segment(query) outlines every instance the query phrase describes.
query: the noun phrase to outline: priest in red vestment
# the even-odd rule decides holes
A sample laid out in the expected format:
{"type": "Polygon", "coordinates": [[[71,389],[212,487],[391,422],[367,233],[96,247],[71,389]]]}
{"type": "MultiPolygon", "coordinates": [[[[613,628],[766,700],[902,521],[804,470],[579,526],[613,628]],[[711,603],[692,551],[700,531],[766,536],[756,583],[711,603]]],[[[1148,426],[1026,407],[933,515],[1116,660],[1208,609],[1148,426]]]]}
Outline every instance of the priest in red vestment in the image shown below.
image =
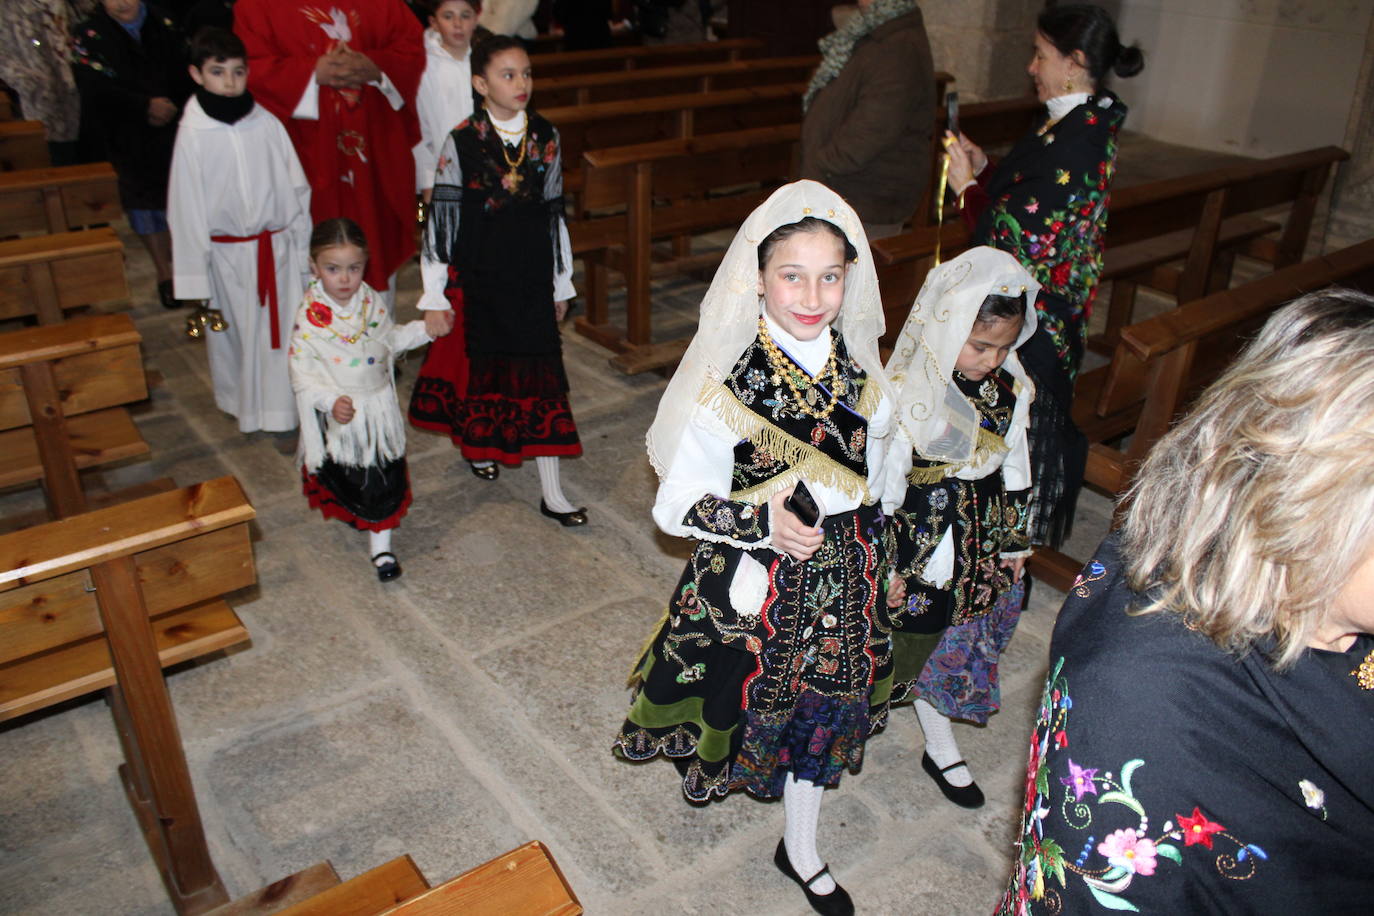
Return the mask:
{"type": "Polygon", "coordinates": [[[249,54],[249,85],[255,100],[277,116],[286,127],[312,188],[312,216],[315,222],[342,215],[354,219],[366,232],[371,254],[365,279],[374,289],[387,290],[389,278],[415,251],[414,169],[411,149],[420,139],[414,99],[426,60],[421,28],[403,0],[320,0],[312,4],[287,0],[237,0],[233,25],[249,54]]]}

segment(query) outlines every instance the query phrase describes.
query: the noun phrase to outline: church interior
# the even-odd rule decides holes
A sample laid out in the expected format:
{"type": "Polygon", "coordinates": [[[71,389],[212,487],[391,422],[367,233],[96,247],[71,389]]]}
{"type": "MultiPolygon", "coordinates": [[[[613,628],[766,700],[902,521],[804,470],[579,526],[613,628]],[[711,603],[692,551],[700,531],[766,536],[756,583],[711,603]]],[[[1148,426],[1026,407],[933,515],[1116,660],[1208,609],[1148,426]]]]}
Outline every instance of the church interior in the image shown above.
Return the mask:
{"type": "MultiPolygon", "coordinates": [[[[104,209],[66,219],[41,127],[15,98],[0,128],[0,438],[0,645],[0,741],[0,912],[14,914],[271,913],[402,857],[433,887],[536,840],[578,908],[482,909],[479,896],[446,912],[805,913],[802,897],[769,863],[784,805],[742,797],[687,804],[673,766],[629,763],[611,752],[630,697],[626,679],[657,627],[692,544],[659,531],[650,515],[658,482],[644,440],[720,258],[743,217],[766,191],[796,177],[800,89],[817,63],[817,41],[856,11],[825,0],[733,0],[714,3],[687,58],[623,62],[640,44],[632,23],[602,52],[564,50],[547,1],[535,13],[531,56],[537,110],[566,112],[564,172],[579,166],[586,200],[569,206],[577,300],[561,328],[562,354],[584,454],[561,462],[564,493],[589,521],[569,528],[541,513],[533,461],[480,480],[447,436],[410,427],[406,448],[413,502],[393,536],[405,575],[381,582],[363,558],[361,534],[323,519],[302,496],[300,470],[277,434],[244,432],[217,406],[205,350],[212,323],[161,304],[154,267],[105,179],[104,209]],[[65,609],[117,594],[132,595],[157,635],[125,633],[137,649],[117,649],[110,607],[68,624],[65,609]],[[732,92],[762,93],[713,120],[688,102],[664,115],[657,96],[732,92]],[[229,617],[218,635],[160,617],[193,604],[229,617]],[[627,235],[580,249],[579,218],[613,221],[627,235]],[[137,795],[190,781],[175,818],[137,795]],[[119,322],[72,334],[44,354],[39,335],[109,315],[119,322]],[[660,87],[607,102],[593,93],[618,71],[621,85],[660,87]],[[641,150],[685,143],[652,179],[641,150]],[[162,650],[163,691],[134,663],[162,650]],[[185,848],[200,887],[173,888],[185,848]],[[674,190],[634,196],[625,161],[642,179],[674,190]],[[121,490],[148,501],[147,517],[119,511],[121,490]],[[729,222],[689,216],[750,200],[729,222]],[[81,357],[98,369],[53,375],[47,368],[81,357]],[[682,229],[652,233],[644,222],[676,214],[682,229]],[[133,438],[118,452],[97,416],[133,438]],[[619,104],[614,124],[576,112],[619,104]],[[693,72],[749,66],[714,84],[693,72]],[[758,137],[725,158],[731,131],[758,137]],[[654,66],[678,67],[682,74],[654,85],[654,66]],[[705,50],[710,44],[739,43],[727,58],[705,50]],[[661,134],[630,138],[634,121],[661,134]],[[76,649],[97,660],[80,672],[76,649]]],[[[952,806],[920,768],[922,732],[910,707],[894,707],[857,771],[828,796],[818,839],[862,913],[992,913],[1012,872],[1025,788],[1026,743],[1044,682],[1051,630],[1078,567],[1108,532],[1132,466],[1201,384],[1189,371],[1220,371],[1207,348],[1302,292],[1332,283],[1374,288],[1374,5],[1326,0],[1192,3],[1106,0],[1124,41],[1145,51],[1145,71],[1111,86],[1131,110],[1120,136],[1105,259],[1073,407],[1093,444],[1069,539],[1030,562],[1031,597],[1001,665],[1001,710],[984,726],[956,725],[960,746],[988,800],[975,811],[952,806]],[[1201,338],[1185,322],[1212,322],[1201,338]]],[[[1025,69],[1043,0],[920,0],[937,78],[958,95],[966,132],[985,126],[1005,152],[1038,110],[1025,69]]],[[[932,193],[892,238],[872,239],[890,332],[900,325],[940,243],[949,257],[968,239],[949,201],[937,226],[932,193]]],[[[413,256],[394,275],[398,319],[420,317],[421,267],[413,256]]],[[[396,363],[400,405],[408,403],[425,355],[416,350],[396,363]]],[[[341,907],[288,912],[382,913],[341,907]]]]}

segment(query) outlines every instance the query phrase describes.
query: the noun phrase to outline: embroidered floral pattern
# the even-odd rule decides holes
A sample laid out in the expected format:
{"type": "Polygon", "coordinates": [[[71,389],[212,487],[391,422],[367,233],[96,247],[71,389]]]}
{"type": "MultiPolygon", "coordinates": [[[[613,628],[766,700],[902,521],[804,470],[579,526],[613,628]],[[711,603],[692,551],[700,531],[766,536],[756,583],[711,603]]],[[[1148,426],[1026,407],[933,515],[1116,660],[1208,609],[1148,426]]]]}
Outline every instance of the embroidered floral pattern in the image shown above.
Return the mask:
{"type": "MultiPolygon", "coordinates": [[[[1224,825],[1195,804],[1190,815],[1176,814],[1155,831],[1133,784],[1146,765],[1145,758],[1128,759],[1115,771],[1064,757],[1068,775],[1052,778],[1059,756],[1070,744],[1068,719],[1073,706],[1061,658],[1053,665],[1044,689],[1029,753],[1019,858],[1012,882],[997,909],[997,916],[1028,916],[1040,912],[1055,914],[1065,911],[1064,893],[1072,882],[1080,881],[1097,904],[1108,910],[1139,911],[1128,895],[1135,880],[1170,880],[1172,874],[1162,860],[1181,866],[1188,855],[1212,854],[1217,872],[1230,879],[1243,880],[1252,876],[1269,854],[1262,848],[1233,836],[1224,825]],[[1051,834],[1047,822],[1080,835],[1083,839],[1051,834]],[[1124,814],[1129,825],[1114,826],[1124,814]]],[[[1103,577],[1105,570],[1099,570],[1092,579],[1081,578],[1075,590],[1103,577]]],[[[1308,787],[1300,785],[1311,807],[1308,787]]]]}

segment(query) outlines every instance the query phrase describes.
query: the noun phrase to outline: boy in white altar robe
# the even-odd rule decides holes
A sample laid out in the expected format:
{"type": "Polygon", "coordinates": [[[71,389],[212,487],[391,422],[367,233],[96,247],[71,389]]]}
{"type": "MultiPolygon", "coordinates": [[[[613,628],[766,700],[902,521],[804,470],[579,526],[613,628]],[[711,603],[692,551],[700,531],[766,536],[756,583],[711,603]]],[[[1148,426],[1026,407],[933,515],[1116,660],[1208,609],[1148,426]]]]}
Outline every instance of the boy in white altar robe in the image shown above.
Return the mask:
{"type": "Polygon", "coordinates": [[[246,49],[234,34],[221,29],[203,29],[192,43],[190,72],[198,87],[188,102],[179,127],[170,177],[168,216],[173,241],[174,287],[176,298],[206,300],[225,317],[228,327],[205,334],[216,406],[237,418],[240,431],[287,432],[297,426],[297,408],[288,376],[287,357],[293,318],[309,276],[310,187],[287,133],[275,116],[254,102],[247,88],[246,49]]]}

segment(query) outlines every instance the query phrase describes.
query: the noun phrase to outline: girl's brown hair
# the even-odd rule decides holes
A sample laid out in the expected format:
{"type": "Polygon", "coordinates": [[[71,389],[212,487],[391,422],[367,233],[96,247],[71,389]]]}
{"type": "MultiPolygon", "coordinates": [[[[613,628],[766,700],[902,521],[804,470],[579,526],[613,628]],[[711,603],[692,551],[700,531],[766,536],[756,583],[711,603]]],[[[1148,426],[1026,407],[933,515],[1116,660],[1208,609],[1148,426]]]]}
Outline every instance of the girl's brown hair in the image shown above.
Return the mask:
{"type": "Polygon", "coordinates": [[[346,217],[337,217],[322,221],[315,226],[310,237],[309,254],[312,261],[325,249],[347,245],[353,245],[362,250],[365,255],[369,254],[369,247],[364,232],[356,222],[346,217]]]}

